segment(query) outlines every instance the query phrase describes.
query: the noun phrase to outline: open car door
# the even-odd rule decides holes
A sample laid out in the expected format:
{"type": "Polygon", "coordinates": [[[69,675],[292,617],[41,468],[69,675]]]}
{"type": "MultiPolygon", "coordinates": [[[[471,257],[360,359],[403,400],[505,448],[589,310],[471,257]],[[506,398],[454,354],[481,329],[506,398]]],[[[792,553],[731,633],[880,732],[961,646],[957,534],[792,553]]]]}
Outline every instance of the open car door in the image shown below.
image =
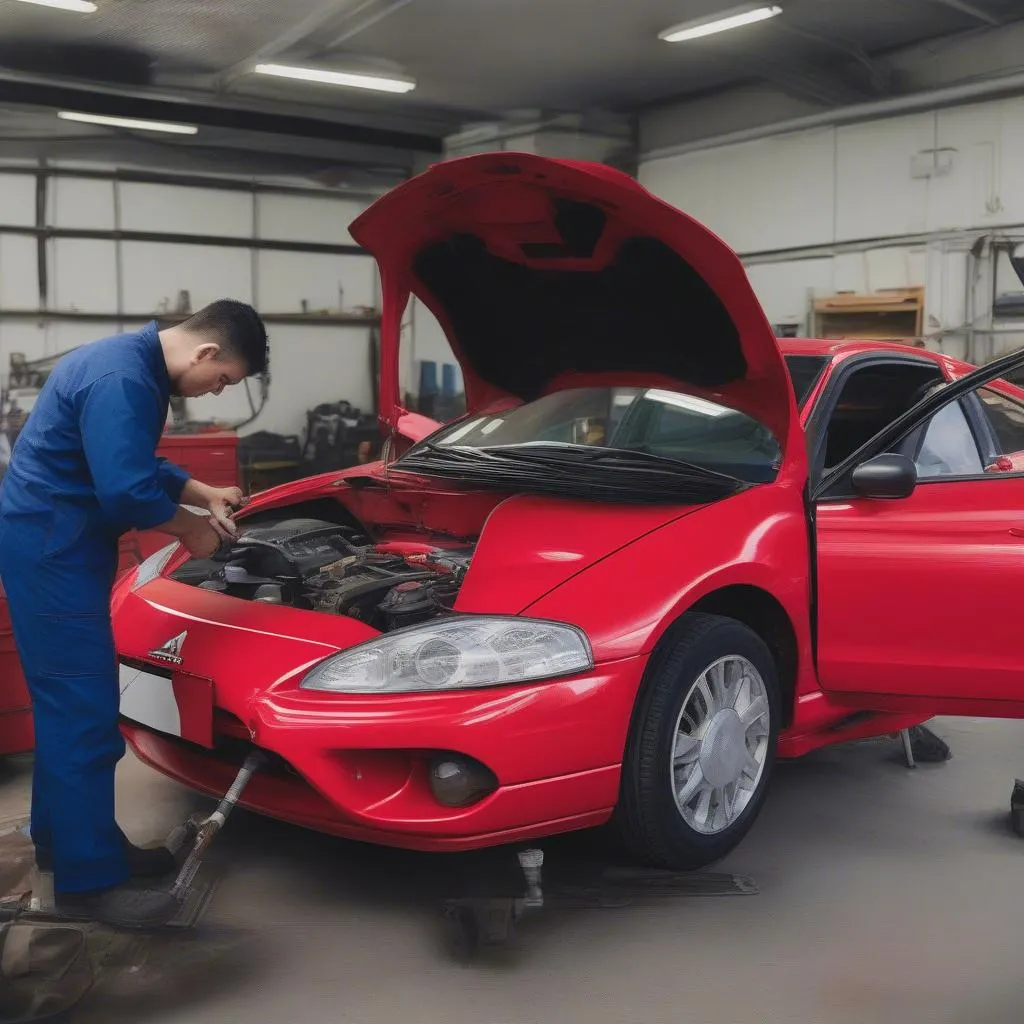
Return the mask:
{"type": "Polygon", "coordinates": [[[978,390],[1024,364],[1023,349],[940,387],[821,478],[812,490],[816,612],[816,659],[821,686],[834,700],[867,709],[995,717],[1024,717],[1024,472],[987,472],[979,432],[985,429],[978,390]],[[972,444],[977,461],[941,460],[944,443],[963,453],[972,444]],[[933,471],[938,463],[953,471],[933,471]]]}

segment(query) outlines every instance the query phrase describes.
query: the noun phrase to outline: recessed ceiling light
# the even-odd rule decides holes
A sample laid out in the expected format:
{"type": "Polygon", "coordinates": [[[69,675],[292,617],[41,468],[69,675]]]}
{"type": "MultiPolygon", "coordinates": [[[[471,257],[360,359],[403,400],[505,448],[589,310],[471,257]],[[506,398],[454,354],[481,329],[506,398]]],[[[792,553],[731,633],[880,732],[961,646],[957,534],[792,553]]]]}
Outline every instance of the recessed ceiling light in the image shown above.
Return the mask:
{"type": "Polygon", "coordinates": [[[71,111],[59,111],[57,116],[64,120],[130,129],[192,135],[198,133],[198,128],[191,125],[123,117],[102,115],[71,111]]]}
{"type": "Polygon", "coordinates": [[[20,2],[28,3],[40,6],[73,12],[82,13],[94,13],[97,9],[97,5],[89,0],[20,0],[20,2]]]}
{"type": "Polygon", "coordinates": [[[710,18],[694,20],[672,27],[660,33],[658,38],[673,43],[700,38],[767,20],[782,14],[782,7],[775,5],[766,6],[760,5],[740,8],[710,18]]]}
{"type": "Polygon", "coordinates": [[[286,78],[332,85],[393,93],[407,93],[415,88],[416,82],[405,79],[365,73],[334,71],[287,65],[273,64],[257,64],[253,69],[255,73],[286,78]]]}

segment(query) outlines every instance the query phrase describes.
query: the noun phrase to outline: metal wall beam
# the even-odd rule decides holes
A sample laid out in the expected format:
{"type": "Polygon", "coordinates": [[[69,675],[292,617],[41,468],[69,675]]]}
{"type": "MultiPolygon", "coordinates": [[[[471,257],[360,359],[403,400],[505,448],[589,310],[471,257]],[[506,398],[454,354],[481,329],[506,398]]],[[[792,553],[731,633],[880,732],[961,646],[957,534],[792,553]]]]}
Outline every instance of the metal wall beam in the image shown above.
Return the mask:
{"type": "Polygon", "coordinates": [[[407,151],[440,154],[443,150],[442,138],[430,135],[333,121],[306,116],[277,114],[236,106],[227,107],[215,105],[215,96],[209,103],[194,99],[161,98],[137,92],[131,94],[91,88],[87,85],[29,81],[19,74],[0,69],[0,103],[57,109],[70,109],[95,114],[187,123],[223,129],[382,147],[407,151]]]}
{"type": "Polygon", "coordinates": [[[862,101],[866,98],[864,92],[833,76],[817,70],[812,71],[805,68],[786,69],[776,64],[757,59],[748,55],[743,58],[743,65],[751,74],[772,84],[785,93],[797,99],[808,100],[828,106],[843,106],[862,101]]]}
{"type": "Polygon", "coordinates": [[[108,171],[68,167],[38,167],[34,164],[22,166],[0,166],[0,175],[41,175],[45,178],[67,178],[164,185],[236,192],[303,197],[331,200],[376,200],[380,194],[327,188],[321,189],[281,184],[253,182],[238,179],[190,174],[182,174],[123,169],[108,171]]]}
{"type": "Polygon", "coordinates": [[[954,86],[906,94],[776,122],[772,122],[724,134],[696,139],[683,144],[659,148],[639,154],[642,162],[751,141],[762,138],[827,127],[857,123],[917,112],[929,112],[982,100],[1024,94],[1024,71],[959,84],[954,86]]]}
{"type": "MultiPolygon", "coordinates": [[[[13,320],[39,320],[88,323],[125,321],[136,323],[155,319],[165,323],[179,323],[185,320],[189,314],[151,312],[147,313],[103,313],[68,311],[43,309],[39,310],[16,310],[2,309],[0,313],[0,321],[13,320]]],[[[337,314],[323,314],[260,313],[260,318],[267,323],[309,326],[336,326],[377,327],[381,321],[379,315],[337,314]]]]}
{"type": "Polygon", "coordinates": [[[0,224],[0,235],[6,234],[30,236],[42,239],[83,239],[122,242],[151,242],[165,244],[176,244],[296,252],[311,254],[369,256],[366,250],[355,244],[310,243],[286,240],[256,239],[240,236],[222,236],[157,232],[24,226],[0,224]]]}

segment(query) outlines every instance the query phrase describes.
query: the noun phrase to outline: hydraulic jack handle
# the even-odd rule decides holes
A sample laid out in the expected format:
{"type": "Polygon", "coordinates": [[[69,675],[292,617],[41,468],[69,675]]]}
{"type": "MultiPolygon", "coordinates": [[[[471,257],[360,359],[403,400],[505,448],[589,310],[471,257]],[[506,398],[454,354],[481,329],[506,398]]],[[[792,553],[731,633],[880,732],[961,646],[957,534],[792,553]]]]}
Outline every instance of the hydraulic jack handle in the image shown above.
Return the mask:
{"type": "Polygon", "coordinates": [[[214,811],[204,820],[198,826],[192,848],[181,868],[176,880],[171,889],[171,894],[180,901],[184,900],[199,869],[203,857],[210,844],[225,823],[252,777],[266,761],[266,757],[260,750],[253,750],[246,759],[231,786],[214,811]]]}

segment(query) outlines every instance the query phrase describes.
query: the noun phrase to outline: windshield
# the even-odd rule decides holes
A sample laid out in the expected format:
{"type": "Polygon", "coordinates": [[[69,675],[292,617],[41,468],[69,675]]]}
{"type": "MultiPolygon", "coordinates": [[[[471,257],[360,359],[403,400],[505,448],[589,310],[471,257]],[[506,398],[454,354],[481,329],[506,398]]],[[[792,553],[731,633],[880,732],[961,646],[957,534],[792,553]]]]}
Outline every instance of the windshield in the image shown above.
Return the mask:
{"type": "Polygon", "coordinates": [[[778,442],[766,427],[741,413],[715,403],[666,390],[640,388],[598,387],[563,390],[502,413],[470,418],[434,434],[428,441],[434,450],[510,451],[556,446],[637,453],[700,468],[747,483],[759,483],[773,481],[783,456],[778,442]]]}

